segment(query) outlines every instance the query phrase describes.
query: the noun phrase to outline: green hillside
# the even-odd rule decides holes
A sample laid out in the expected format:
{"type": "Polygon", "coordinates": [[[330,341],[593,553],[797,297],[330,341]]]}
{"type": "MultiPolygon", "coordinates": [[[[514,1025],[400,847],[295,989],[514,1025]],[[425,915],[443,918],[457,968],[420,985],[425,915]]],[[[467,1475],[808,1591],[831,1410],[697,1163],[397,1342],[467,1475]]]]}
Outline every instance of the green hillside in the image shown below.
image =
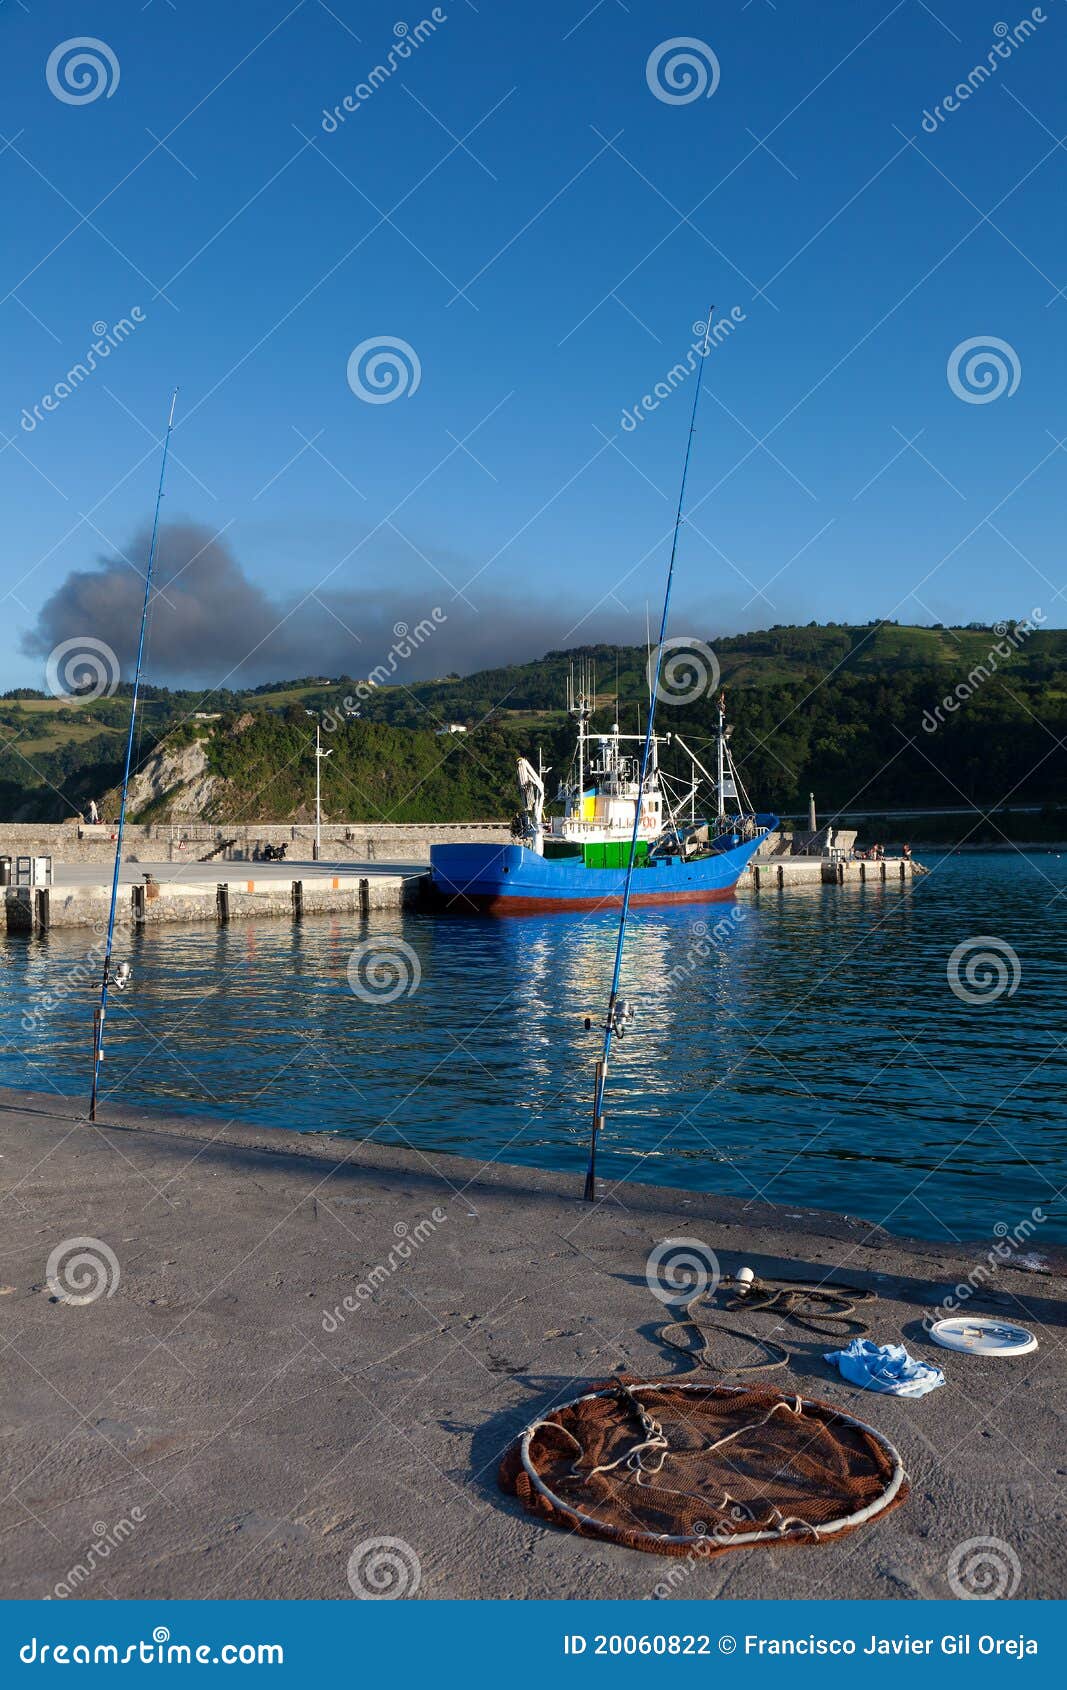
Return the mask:
{"type": "MultiPolygon", "coordinates": [[[[777,628],[711,641],[728,694],[734,751],[758,807],[799,812],[814,789],[821,809],[1017,803],[1060,805],[1067,791],[1067,630],[1036,630],[1011,641],[992,628],[927,628],[878,623],[777,628]],[[946,695],[959,704],[938,722],[933,713],[946,695]]],[[[600,707],[594,726],[610,725],[617,685],[620,718],[626,732],[643,723],[647,696],[645,649],[590,646],[472,675],[369,688],[348,677],[287,679],[247,692],[205,693],[148,688],[139,729],[137,765],[142,767],[160,741],[176,744],[202,738],[210,772],[223,780],[220,820],[282,819],[310,814],[314,799],[313,723],[305,711],[322,711],[332,755],[324,770],[324,809],[333,818],[417,820],[507,817],[515,809],[514,755],[540,751],[557,776],[569,763],[573,737],[563,709],[568,669],[581,657],[595,664],[600,707]],[[449,721],[465,725],[467,734],[441,737],[436,730],[449,721]],[[196,711],[219,715],[215,722],[191,722],[196,711]]],[[[0,814],[9,819],[60,819],[114,786],[120,776],[128,687],[91,705],[15,694],[0,700],[0,814]]],[[[709,748],[716,714],[713,689],[688,704],[662,704],[659,729],[683,733],[699,753],[709,748]]]]}

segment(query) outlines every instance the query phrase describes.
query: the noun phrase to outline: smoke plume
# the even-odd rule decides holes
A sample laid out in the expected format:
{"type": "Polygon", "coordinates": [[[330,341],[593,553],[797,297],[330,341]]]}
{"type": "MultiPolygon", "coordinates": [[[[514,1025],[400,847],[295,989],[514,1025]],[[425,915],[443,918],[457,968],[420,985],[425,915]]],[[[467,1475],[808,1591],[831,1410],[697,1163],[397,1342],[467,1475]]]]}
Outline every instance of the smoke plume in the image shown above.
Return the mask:
{"type": "MultiPolygon", "coordinates": [[[[645,602],[628,613],[615,600],[563,599],[555,593],[544,601],[505,599],[476,582],[468,591],[476,609],[435,576],[417,586],[355,589],[308,585],[282,599],[273,597],[251,579],[225,542],[193,523],[172,523],[160,528],[146,653],[145,678],[157,684],[239,688],[304,675],[365,677],[384,661],[401,632],[433,620],[433,631],[405,659],[397,679],[413,681],[534,659],[555,648],[595,643],[641,644],[645,635],[645,602]]],[[[41,608],[35,627],[22,638],[23,651],[44,658],[63,642],[87,636],[110,645],[120,661],[123,677],[130,678],[135,659],[149,535],[136,536],[125,556],[101,556],[93,567],[73,571],[41,608]]],[[[473,569],[453,560],[448,573],[459,586],[473,569]]]]}

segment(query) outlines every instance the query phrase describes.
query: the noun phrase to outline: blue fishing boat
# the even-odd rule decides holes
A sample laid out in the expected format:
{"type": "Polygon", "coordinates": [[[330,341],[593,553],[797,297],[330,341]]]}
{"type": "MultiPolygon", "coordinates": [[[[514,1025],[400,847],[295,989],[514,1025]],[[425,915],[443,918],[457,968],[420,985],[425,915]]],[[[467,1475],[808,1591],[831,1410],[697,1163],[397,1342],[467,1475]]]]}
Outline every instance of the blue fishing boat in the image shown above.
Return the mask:
{"type": "Polygon", "coordinates": [[[776,816],[752,812],[731,755],[724,694],[719,694],[718,776],[711,776],[679,735],[652,735],[643,779],[640,758],[626,749],[629,741],[645,742],[645,735],[623,735],[617,721],[603,735],[589,732],[596,703],[594,677],[584,670],[576,690],[571,681],[568,703],[577,728],[577,746],[570,774],[557,791],[562,813],[545,818],[545,770],[520,757],[517,773],[525,807],[512,825],[512,844],[449,844],[431,848],[431,880],[436,899],[455,909],[496,914],[621,907],[632,854],[631,905],[721,901],[731,898],[742,871],[777,822],[776,816]],[[690,759],[690,779],[680,782],[660,770],[660,747],[674,743],[690,759]],[[712,821],[697,819],[696,804],[701,775],[714,788],[717,804],[712,821]]]}
{"type": "MultiPolygon", "coordinates": [[[[617,717],[607,732],[591,731],[596,708],[595,673],[588,664],[570,675],[567,704],[577,729],[577,745],[570,773],[556,794],[564,808],[545,822],[545,769],[519,757],[518,778],[524,806],[512,826],[513,843],[505,845],[442,845],[431,848],[431,882],[436,898],[455,908],[497,914],[619,907],[621,915],[594,1119],[599,1122],[612,1033],[619,1010],[619,974],[629,906],[728,900],[752,856],[777,824],[777,817],[753,812],[730,751],[724,692],[718,696],[717,774],[713,777],[678,733],[661,736],[654,731],[657,701],[692,702],[702,688],[681,698],[671,694],[670,678],[679,674],[679,650],[688,647],[701,654],[691,666],[697,673],[717,674],[714,656],[700,640],[666,640],[672,585],[704,365],[710,343],[710,312],[695,387],[664,597],[659,643],[648,659],[648,710],[644,733],[623,735],[617,717]],[[660,747],[674,743],[689,757],[690,778],[680,784],[661,769],[660,747]],[[713,820],[697,820],[696,807],[701,775],[715,789],[713,820]],[[640,756],[627,749],[636,740],[640,756]]],[[[595,1178],[591,1154],[587,1196],[595,1178]]]]}

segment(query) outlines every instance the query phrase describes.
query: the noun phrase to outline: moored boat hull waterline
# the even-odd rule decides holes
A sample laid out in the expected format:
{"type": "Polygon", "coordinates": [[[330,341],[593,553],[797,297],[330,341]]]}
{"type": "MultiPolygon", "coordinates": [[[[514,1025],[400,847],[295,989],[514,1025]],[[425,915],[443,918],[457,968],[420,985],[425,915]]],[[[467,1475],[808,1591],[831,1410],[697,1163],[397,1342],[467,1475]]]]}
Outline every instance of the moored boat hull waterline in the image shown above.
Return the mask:
{"type": "MultiPolygon", "coordinates": [[[[431,848],[431,887],[435,903],[460,911],[500,915],[622,907],[627,869],[589,867],[579,858],[548,858],[521,845],[455,844],[431,848]]],[[[679,856],[652,857],[646,865],[635,867],[630,901],[633,906],[730,900],[738,879],[777,818],[760,816],[757,836],[686,861],[679,856]]]]}

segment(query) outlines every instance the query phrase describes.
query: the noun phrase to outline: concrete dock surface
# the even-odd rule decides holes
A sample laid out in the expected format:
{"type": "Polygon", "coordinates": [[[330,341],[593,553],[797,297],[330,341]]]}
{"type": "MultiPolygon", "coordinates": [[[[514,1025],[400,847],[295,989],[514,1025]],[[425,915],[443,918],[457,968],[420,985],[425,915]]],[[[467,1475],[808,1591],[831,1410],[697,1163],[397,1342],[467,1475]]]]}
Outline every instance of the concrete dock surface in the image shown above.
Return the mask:
{"type": "MultiPolygon", "coordinates": [[[[429,862],[424,863],[338,860],[315,860],[288,856],[281,862],[259,861],[237,864],[221,861],[209,865],[197,860],[153,861],[124,861],[121,867],[120,885],[141,885],[148,873],[161,884],[230,881],[239,884],[248,880],[286,882],[302,878],[341,876],[417,876],[428,871],[429,862]]],[[[54,865],[53,884],[57,887],[110,887],[110,873],[103,872],[99,863],[58,863],[54,865]]]]}
{"type": "MultiPolygon", "coordinates": [[[[984,1262],[989,1246],[904,1242],[861,1220],[652,1186],[606,1184],[595,1207],[579,1203],[582,1123],[576,1123],[575,1173],[559,1174],[353,1141],[109,1107],[93,1127],[73,1099],[0,1090],[0,1317],[2,1384],[0,1595],[6,1598],[348,1598],[352,1554],[389,1538],[417,1598],[653,1598],[673,1568],[684,1570],[672,1593],[693,1597],[950,1598],[960,1556],[992,1556],[1006,1597],[1057,1598],[1065,1591],[1065,1259],[1033,1237],[1015,1264],[1003,1262],[964,1311],[1021,1320],[1039,1336],[1038,1351],[1014,1361],[937,1351],[924,1336],[920,1317],[984,1262]],[[654,1380],[686,1368],[656,1337],[665,1312],[646,1286],[646,1258],[659,1241],[682,1237],[711,1247],[726,1273],[747,1262],[760,1275],[839,1279],[875,1289],[879,1301],[862,1307],[877,1338],[944,1366],[948,1384],[916,1401],[851,1388],[821,1356],[838,1345],[764,1314],[709,1315],[782,1339],[791,1361],[763,1382],[838,1404],[883,1431],[900,1448],[913,1490],[904,1507],[841,1541],[815,1547],[748,1549],[688,1564],[584,1539],[533,1520],[495,1484],[500,1453],[527,1422],[618,1369],[654,1380]]],[[[724,1340],[723,1360],[752,1357],[724,1340]]]]}
{"type": "MultiPolygon", "coordinates": [[[[306,914],[355,914],[375,908],[401,909],[418,901],[426,871],[410,865],[305,863],[298,862],[227,864],[213,870],[211,864],[182,862],[142,865],[123,864],[115,913],[120,926],[196,922],[218,924],[240,919],[269,917],[299,920],[306,914]]],[[[107,931],[113,883],[98,866],[56,864],[51,884],[7,886],[3,893],[4,916],[8,932],[40,934],[54,928],[81,928],[100,936],[107,931]]]]}

